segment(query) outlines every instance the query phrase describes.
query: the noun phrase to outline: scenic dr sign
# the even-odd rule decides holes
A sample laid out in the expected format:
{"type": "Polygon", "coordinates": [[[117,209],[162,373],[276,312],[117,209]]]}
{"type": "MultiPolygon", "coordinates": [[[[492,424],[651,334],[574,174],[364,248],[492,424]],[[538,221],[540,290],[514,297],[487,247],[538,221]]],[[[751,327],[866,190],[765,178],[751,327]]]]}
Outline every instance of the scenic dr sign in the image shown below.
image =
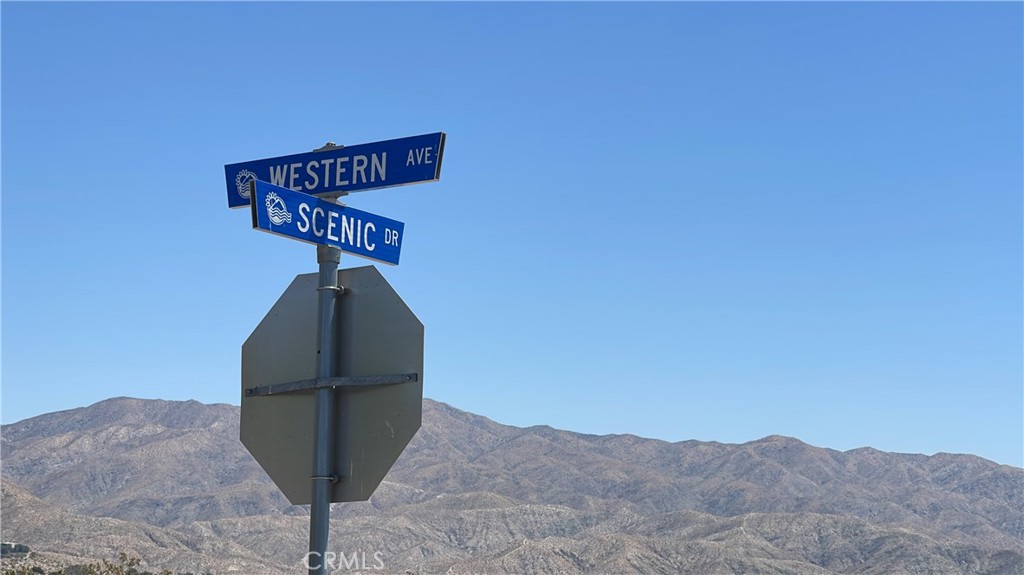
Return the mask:
{"type": "Polygon", "coordinates": [[[250,205],[248,182],[252,179],[260,180],[295,191],[311,195],[339,194],[439,180],[445,137],[444,132],[433,133],[377,142],[225,165],[228,206],[233,209],[250,205]]]}
{"type": "Polygon", "coordinates": [[[333,246],[344,252],[396,266],[399,262],[404,223],[359,210],[258,180],[250,180],[250,186],[253,190],[251,207],[253,228],[314,244],[333,246]]]}

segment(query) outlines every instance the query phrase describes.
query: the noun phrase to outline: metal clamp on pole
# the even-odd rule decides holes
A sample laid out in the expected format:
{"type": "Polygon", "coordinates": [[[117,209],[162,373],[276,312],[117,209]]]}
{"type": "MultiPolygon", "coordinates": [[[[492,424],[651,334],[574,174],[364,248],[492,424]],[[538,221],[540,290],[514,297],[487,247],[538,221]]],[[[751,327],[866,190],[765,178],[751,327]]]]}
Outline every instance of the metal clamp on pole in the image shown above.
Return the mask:
{"type": "Polygon", "coordinates": [[[334,150],[341,149],[345,147],[344,145],[338,145],[331,141],[327,141],[325,145],[319,148],[313,150],[313,152],[321,152],[334,150]]]}

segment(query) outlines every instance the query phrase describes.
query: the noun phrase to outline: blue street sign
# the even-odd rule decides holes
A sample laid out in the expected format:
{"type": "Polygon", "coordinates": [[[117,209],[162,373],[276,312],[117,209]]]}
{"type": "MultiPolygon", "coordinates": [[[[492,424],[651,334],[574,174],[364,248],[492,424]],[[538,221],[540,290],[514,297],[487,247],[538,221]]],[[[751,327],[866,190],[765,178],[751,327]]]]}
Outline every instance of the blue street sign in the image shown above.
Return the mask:
{"type": "Polygon", "coordinates": [[[330,202],[316,197],[258,180],[253,180],[251,184],[254,201],[251,205],[253,228],[311,243],[336,247],[345,252],[392,265],[398,265],[404,224],[394,220],[330,202]]]}
{"type": "Polygon", "coordinates": [[[445,137],[443,132],[429,134],[338,148],[325,151],[311,152],[225,165],[226,184],[229,208],[249,206],[248,180],[257,179],[309,195],[338,194],[439,180],[445,137]]]}

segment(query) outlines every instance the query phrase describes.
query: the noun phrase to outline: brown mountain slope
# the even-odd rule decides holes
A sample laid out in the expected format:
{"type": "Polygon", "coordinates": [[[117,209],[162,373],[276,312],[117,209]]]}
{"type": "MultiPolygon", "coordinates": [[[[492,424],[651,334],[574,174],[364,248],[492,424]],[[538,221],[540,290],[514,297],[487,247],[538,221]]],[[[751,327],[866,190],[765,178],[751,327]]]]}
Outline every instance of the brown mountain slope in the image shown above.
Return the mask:
{"type": "Polygon", "coordinates": [[[931,456],[886,453],[871,449],[842,452],[810,446],[792,438],[773,436],[738,446],[694,441],[671,443],[628,436],[592,436],[540,427],[523,429],[501,426],[474,416],[465,427],[452,431],[453,421],[461,422],[460,412],[440,403],[434,408],[447,416],[424,421],[424,427],[388,478],[397,481],[415,477],[420,488],[444,492],[487,489],[526,501],[541,501],[585,508],[590,499],[623,499],[636,504],[649,513],[690,509],[726,516],[752,512],[807,512],[852,515],[875,523],[912,524],[922,528],[939,526],[938,532],[1014,545],[1024,538],[1024,471],[967,455],[940,454],[931,456]],[[433,450],[442,445],[452,445],[446,458],[434,458],[433,450]],[[488,441],[462,439],[471,435],[470,426],[486,435],[488,441]]]}
{"type": "Polygon", "coordinates": [[[32,549],[47,551],[54,556],[53,568],[86,561],[90,559],[113,558],[122,552],[134,557],[145,558],[148,564],[155,566],[173,566],[177,571],[214,569],[219,572],[266,573],[277,573],[279,569],[268,565],[242,546],[222,538],[205,540],[201,545],[195,537],[188,534],[143,523],[134,523],[112,518],[81,516],[44,502],[8,481],[4,481],[0,487],[2,492],[3,538],[27,543],[32,549]]]}
{"type": "Polygon", "coordinates": [[[87,408],[49,414],[2,427],[3,475],[48,502],[81,513],[147,522],[158,525],[290,509],[290,505],[238,441],[238,408],[233,406],[120,398],[101,402],[87,408]]]}
{"type": "MultiPolygon", "coordinates": [[[[387,552],[388,568],[465,572],[690,572],[881,573],[895,571],[997,573],[1024,572],[1022,555],[1024,471],[971,456],[941,454],[932,457],[885,453],[870,449],[836,452],[775,435],[739,446],[695,441],[672,443],[629,436],[590,436],[543,427],[513,428],[427,399],[422,429],[370,502],[334,506],[331,542],[387,552]]],[[[14,482],[51,507],[86,518],[117,518],[136,528],[160,528],[191,543],[190,553],[205,556],[219,545],[248,549],[254,566],[294,570],[306,546],[307,509],[289,506],[237,440],[239,411],[233,406],[118,398],[81,409],[45,415],[2,427],[4,533],[30,537],[29,544],[59,546],[29,514],[8,514],[7,486],[14,482]]],[[[176,549],[173,537],[160,548],[176,549]]]]}
{"type": "MultiPolygon", "coordinates": [[[[691,511],[645,517],[628,505],[596,511],[581,511],[559,506],[517,503],[486,492],[444,496],[381,513],[333,520],[331,550],[358,560],[339,573],[379,565],[386,573],[775,573],[796,575],[840,573],[1020,573],[1022,556],[1009,551],[988,550],[943,538],[931,538],[905,529],[875,526],[853,518],[812,514],[750,514],[726,518],[691,511]]],[[[144,558],[154,568],[224,573],[279,574],[300,572],[307,539],[306,518],[278,514],[242,517],[164,528],[106,518],[83,517],[61,511],[6,483],[4,487],[5,536],[44,551],[61,553],[67,563],[84,562],[83,558],[107,557],[121,551],[144,558]]]]}

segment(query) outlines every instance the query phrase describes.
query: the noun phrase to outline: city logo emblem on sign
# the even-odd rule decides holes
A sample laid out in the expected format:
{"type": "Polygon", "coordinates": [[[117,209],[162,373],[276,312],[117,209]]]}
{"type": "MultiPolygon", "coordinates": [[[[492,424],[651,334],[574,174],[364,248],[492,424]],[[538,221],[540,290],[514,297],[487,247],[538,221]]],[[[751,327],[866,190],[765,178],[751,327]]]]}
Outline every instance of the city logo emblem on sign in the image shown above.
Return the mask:
{"type": "Polygon", "coordinates": [[[255,174],[248,170],[243,169],[236,174],[235,183],[238,194],[244,198],[249,198],[250,194],[249,183],[250,179],[255,179],[255,174]]]}
{"type": "Polygon", "coordinates": [[[278,226],[292,222],[292,215],[288,210],[286,205],[282,199],[274,192],[270,192],[267,196],[265,202],[267,209],[267,213],[268,217],[273,224],[278,226]]]}

